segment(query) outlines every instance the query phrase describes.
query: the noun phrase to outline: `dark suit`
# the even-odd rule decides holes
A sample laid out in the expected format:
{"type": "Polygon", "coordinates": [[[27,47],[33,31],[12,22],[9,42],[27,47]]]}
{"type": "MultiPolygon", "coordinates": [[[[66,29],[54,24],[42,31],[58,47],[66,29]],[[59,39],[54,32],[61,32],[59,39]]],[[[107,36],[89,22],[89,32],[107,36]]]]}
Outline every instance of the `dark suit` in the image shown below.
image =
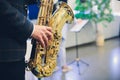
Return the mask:
{"type": "Polygon", "coordinates": [[[26,4],[29,4],[37,2],[34,0],[0,0],[0,77],[1,75],[0,79],[3,80],[24,80],[24,68],[25,70],[24,58],[26,51],[26,40],[30,37],[33,30],[33,24],[28,20],[27,20],[26,16],[26,12],[25,8],[27,8],[26,4]],[[7,74],[7,78],[6,76],[7,74]]]}
{"type": "MultiPolygon", "coordinates": [[[[33,30],[33,24],[29,21],[27,20],[25,14],[26,16],[26,12],[25,8],[27,8],[25,2],[25,0],[0,0],[0,61],[12,61],[19,60],[23,58],[24,58],[24,57],[26,50],[26,41],[30,36],[33,30]]],[[[30,0],[30,1],[30,3],[32,3],[31,1],[33,1],[34,0],[30,0]]],[[[29,2],[29,1],[26,0],[26,2],[29,2]]]]}

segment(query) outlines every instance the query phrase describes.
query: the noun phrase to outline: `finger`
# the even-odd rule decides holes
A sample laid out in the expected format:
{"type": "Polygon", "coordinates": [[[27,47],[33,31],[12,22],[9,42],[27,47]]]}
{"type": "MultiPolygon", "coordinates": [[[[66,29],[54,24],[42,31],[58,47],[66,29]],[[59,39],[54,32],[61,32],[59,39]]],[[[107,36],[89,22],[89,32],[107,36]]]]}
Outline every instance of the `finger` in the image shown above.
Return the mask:
{"type": "Polygon", "coordinates": [[[42,47],[45,47],[45,45],[44,41],[42,37],[39,37],[38,41],[42,47]]]}
{"type": "Polygon", "coordinates": [[[52,32],[52,28],[50,27],[46,27],[47,30],[51,32],[52,32]]]}
{"type": "Polygon", "coordinates": [[[48,44],[48,39],[47,34],[43,33],[43,39],[46,47],[48,44]]]}
{"type": "Polygon", "coordinates": [[[46,31],[46,34],[49,40],[51,40],[53,37],[53,33],[49,32],[51,31],[46,31]]]}

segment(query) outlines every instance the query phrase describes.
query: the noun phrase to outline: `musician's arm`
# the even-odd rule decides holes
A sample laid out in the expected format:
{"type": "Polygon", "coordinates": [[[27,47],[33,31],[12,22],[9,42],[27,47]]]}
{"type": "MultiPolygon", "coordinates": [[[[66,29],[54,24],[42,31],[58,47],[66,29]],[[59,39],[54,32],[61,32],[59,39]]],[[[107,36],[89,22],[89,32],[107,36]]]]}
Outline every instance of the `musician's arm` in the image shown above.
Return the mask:
{"type": "Polygon", "coordinates": [[[4,30],[6,30],[6,29],[10,31],[4,34],[14,35],[14,37],[16,37],[19,41],[19,38],[26,39],[30,36],[33,30],[33,24],[28,20],[27,20],[26,16],[25,16],[20,12],[6,0],[0,0],[0,16],[1,20],[0,21],[1,25],[0,26],[2,27],[2,31],[5,32],[4,30]]]}

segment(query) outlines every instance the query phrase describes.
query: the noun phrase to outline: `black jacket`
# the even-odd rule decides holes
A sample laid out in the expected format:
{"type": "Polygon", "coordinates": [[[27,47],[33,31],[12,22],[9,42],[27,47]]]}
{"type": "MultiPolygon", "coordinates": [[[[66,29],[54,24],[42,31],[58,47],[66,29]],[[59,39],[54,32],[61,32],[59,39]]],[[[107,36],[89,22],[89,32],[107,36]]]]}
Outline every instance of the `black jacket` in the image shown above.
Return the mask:
{"type": "Polygon", "coordinates": [[[29,1],[25,0],[0,0],[0,62],[3,61],[15,61],[23,59],[25,55],[26,51],[26,40],[30,37],[33,30],[33,24],[28,20],[27,19],[25,15],[26,15],[26,9],[25,11],[26,5],[26,1],[29,4],[28,2],[32,3],[33,2],[31,1],[36,2],[35,0],[27,0],[29,1]]]}

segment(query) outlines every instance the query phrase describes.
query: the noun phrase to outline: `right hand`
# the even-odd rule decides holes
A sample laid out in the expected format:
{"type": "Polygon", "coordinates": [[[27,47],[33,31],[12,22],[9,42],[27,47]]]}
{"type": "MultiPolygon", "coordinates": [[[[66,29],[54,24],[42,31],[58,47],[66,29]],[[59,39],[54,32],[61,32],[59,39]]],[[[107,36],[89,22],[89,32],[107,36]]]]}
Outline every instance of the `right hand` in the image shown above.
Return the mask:
{"type": "Polygon", "coordinates": [[[52,32],[52,28],[47,26],[34,25],[34,29],[32,35],[30,35],[40,43],[42,47],[46,47],[48,44],[48,40],[51,40],[53,36],[52,32]]]}

